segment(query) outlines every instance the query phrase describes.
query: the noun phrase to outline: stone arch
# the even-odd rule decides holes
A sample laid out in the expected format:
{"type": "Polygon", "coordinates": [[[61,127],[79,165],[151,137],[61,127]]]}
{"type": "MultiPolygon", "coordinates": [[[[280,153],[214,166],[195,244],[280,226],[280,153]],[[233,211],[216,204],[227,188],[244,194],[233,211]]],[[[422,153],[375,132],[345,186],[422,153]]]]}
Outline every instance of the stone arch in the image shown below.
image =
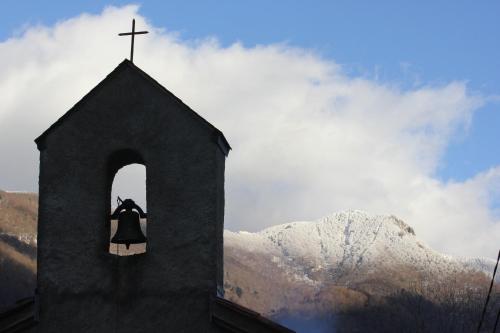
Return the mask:
{"type": "MultiPolygon", "coordinates": [[[[116,207],[116,202],[113,206],[113,202],[116,198],[111,198],[116,179],[116,177],[120,172],[127,171],[126,169],[134,165],[139,165],[144,167],[144,198],[132,197],[121,195],[121,199],[133,199],[146,213],[147,209],[147,184],[146,186],[147,170],[146,165],[142,156],[140,153],[132,149],[123,149],[114,152],[109,156],[107,166],[107,199],[110,204],[111,202],[109,213],[107,219],[107,225],[106,229],[108,233],[107,237],[108,241],[107,249],[111,254],[125,256],[136,254],[141,254],[146,252],[146,247],[147,243],[131,245],[130,249],[126,249],[124,245],[111,244],[109,241],[116,231],[117,221],[115,220],[111,220],[109,217],[116,207]]],[[[147,223],[147,219],[141,219],[141,227],[144,234],[146,235],[147,223]]],[[[119,195],[119,193],[114,193],[119,195]]]]}

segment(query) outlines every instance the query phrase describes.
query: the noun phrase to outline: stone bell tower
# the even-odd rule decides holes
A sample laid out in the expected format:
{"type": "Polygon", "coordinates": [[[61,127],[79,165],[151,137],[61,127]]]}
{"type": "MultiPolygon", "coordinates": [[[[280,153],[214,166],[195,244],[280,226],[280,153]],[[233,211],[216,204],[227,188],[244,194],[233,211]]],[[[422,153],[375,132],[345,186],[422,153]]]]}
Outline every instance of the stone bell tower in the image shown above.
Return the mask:
{"type": "Polygon", "coordinates": [[[38,332],[215,332],[226,331],[214,325],[210,315],[214,299],[222,289],[223,263],[224,165],[230,147],[223,134],[131,62],[125,60],[70,110],[35,140],[40,153],[38,245],[38,332]],[[109,253],[110,227],[110,194],[114,176],[119,169],[131,163],[140,163],[146,167],[147,231],[146,253],[123,257],[109,253]]]}

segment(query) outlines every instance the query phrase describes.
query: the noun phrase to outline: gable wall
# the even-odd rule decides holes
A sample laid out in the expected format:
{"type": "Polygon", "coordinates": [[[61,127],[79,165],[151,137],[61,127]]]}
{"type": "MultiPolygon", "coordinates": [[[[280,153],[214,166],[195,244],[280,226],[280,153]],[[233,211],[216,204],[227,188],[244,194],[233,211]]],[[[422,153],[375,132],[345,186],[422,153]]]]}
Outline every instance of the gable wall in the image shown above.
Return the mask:
{"type": "Polygon", "coordinates": [[[165,323],[172,325],[168,331],[186,331],[200,332],[208,330],[208,318],[209,296],[215,294],[218,283],[222,286],[222,244],[224,189],[224,156],[214,142],[213,133],[208,126],[196,119],[173,98],[164,93],[131,69],[125,68],[108,82],[45,138],[45,147],[40,154],[40,201],[38,243],[38,287],[40,295],[40,331],[85,331],[156,332],[165,330],[165,323]],[[117,257],[108,253],[109,237],[110,191],[114,171],[109,159],[112,154],[123,149],[132,149],[140,155],[146,167],[147,181],[147,254],[128,257],[117,257]]]}

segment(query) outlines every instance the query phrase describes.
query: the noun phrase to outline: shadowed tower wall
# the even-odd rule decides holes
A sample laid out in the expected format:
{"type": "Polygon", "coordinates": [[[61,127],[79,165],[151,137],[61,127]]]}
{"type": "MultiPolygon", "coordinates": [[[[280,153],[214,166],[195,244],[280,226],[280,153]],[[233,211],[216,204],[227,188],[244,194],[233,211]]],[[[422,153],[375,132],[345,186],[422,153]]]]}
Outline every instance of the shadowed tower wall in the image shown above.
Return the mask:
{"type": "Polygon", "coordinates": [[[132,64],[125,61],[70,111],[37,140],[40,151],[38,253],[39,332],[217,332],[210,322],[209,309],[210,299],[222,285],[222,249],[224,194],[224,165],[226,152],[221,147],[222,134],[132,64]],[[146,167],[147,231],[147,253],[131,256],[119,257],[108,252],[110,233],[110,199],[113,177],[120,168],[132,163],[140,163],[146,167]]]}

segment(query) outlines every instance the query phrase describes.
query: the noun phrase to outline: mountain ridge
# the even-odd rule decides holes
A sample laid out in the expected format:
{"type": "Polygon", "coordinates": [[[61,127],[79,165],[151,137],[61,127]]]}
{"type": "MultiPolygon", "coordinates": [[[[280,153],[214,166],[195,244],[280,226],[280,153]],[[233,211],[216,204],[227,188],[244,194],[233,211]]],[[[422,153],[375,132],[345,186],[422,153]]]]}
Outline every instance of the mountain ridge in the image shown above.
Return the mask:
{"type": "MultiPolygon", "coordinates": [[[[457,257],[441,253],[433,249],[417,237],[413,228],[400,219],[393,215],[371,215],[361,210],[350,210],[331,214],[325,217],[312,221],[298,221],[286,223],[270,227],[258,232],[254,233],[244,231],[240,232],[225,231],[225,242],[229,244],[244,242],[247,249],[260,248],[277,255],[281,252],[281,257],[296,258],[303,258],[310,261],[316,268],[335,267],[331,272],[369,268],[374,265],[401,264],[410,263],[419,268],[427,270],[440,267],[447,267],[450,271],[462,269],[467,271],[474,270],[491,273],[495,263],[493,259],[472,257],[457,257]]],[[[339,274],[333,274],[334,278],[339,274]]]]}

